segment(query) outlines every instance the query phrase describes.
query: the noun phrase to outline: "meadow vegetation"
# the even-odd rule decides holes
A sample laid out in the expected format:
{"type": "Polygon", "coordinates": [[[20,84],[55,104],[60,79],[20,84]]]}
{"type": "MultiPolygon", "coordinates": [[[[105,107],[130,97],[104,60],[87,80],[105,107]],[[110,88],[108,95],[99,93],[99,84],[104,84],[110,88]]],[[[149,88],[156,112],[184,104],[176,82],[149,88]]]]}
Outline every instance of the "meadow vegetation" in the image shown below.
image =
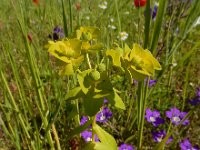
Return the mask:
{"type": "Polygon", "coordinates": [[[15,149],[19,150],[23,149],[38,150],[44,149],[61,150],[141,150],[146,149],[165,150],[198,150],[200,146],[200,43],[200,0],[93,0],[1,0],[0,5],[0,127],[0,149],[15,149]]]}

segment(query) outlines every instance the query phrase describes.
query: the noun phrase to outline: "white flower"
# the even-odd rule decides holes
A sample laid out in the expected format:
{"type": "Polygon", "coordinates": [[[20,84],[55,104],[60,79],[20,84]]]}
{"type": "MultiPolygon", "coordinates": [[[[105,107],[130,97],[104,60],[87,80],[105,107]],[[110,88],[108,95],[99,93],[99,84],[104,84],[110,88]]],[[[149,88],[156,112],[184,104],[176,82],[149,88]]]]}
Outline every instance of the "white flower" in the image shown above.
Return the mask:
{"type": "Polygon", "coordinates": [[[114,30],[117,28],[113,25],[108,25],[108,28],[110,28],[114,30]]]}
{"type": "Polygon", "coordinates": [[[114,22],[114,18],[110,18],[110,21],[113,22],[114,22]]]}
{"type": "Polygon", "coordinates": [[[85,18],[86,20],[90,20],[90,16],[86,16],[85,18]]]}
{"type": "Polygon", "coordinates": [[[193,26],[195,27],[199,25],[200,23],[200,15],[195,22],[193,26]]]}
{"type": "Polygon", "coordinates": [[[131,12],[127,11],[123,13],[126,15],[129,15],[130,13],[131,12]]]}
{"type": "Polygon", "coordinates": [[[98,6],[100,7],[98,8],[105,9],[107,8],[107,1],[102,1],[98,6]]]}
{"type": "Polygon", "coordinates": [[[128,33],[127,33],[124,31],[119,33],[119,38],[123,41],[125,41],[128,37],[128,33]]]}

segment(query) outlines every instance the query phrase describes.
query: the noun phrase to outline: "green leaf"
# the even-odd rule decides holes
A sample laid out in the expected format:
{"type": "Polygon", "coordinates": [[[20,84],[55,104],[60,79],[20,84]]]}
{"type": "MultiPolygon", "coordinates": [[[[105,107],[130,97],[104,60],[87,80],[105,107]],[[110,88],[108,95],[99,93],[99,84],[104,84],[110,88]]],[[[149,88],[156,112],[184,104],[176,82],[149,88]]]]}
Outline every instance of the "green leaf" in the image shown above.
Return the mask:
{"type": "Polygon", "coordinates": [[[94,142],[96,143],[92,142],[87,143],[86,146],[81,150],[109,150],[107,149],[112,150],[116,150],[118,149],[114,149],[113,147],[107,145],[107,144],[99,142],[94,142]]]}
{"type": "Polygon", "coordinates": [[[83,99],[83,104],[85,112],[85,114],[89,116],[93,116],[100,111],[101,106],[102,108],[103,102],[103,98],[96,98],[94,97],[95,95],[94,91],[92,90],[88,92],[83,99]]]}
{"type": "Polygon", "coordinates": [[[90,142],[86,144],[83,148],[83,149],[80,150],[95,150],[95,144],[97,143],[90,142]]]}
{"type": "Polygon", "coordinates": [[[84,94],[88,94],[86,93],[88,92],[90,87],[91,87],[91,82],[89,74],[92,70],[93,69],[89,69],[82,72],[79,72],[77,76],[79,84],[84,94]]]}
{"type": "Polygon", "coordinates": [[[67,18],[66,15],[67,17],[66,12],[65,10],[66,10],[64,2],[64,0],[62,0],[62,12],[63,20],[63,24],[64,28],[65,36],[68,37],[68,29],[67,22],[67,18]]]}
{"type": "Polygon", "coordinates": [[[158,41],[161,30],[162,24],[163,18],[164,20],[164,15],[166,8],[167,7],[165,7],[168,1],[166,0],[159,0],[159,5],[156,18],[154,29],[153,34],[152,40],[151,47],[150,49],[153,54],[154,54],[154,50],[155,51],[158,44],[158,41]]]}
{"type": "Polygon", "coordinates": [[[77,99],[77,98],[82,96],[83,93],[82,92],[81,87],[75,87],[75,88],[69,91],[68,92],[65,98],[66,100],[70,100],[77,99]]]}
{"type": "Polygon", "coordinates": [[[99,138],[101,142],[98,143],[97,141],[95,144],[95,150],[105,150],[105,148],[111,150],[117,150],[117,144],[114,138],[108,133],[99,126],[96,123],[93,127],[94,131],[97,135],[98,139],[99,138]]]}
{"type": "Polygon", "coordinates": [[[108,99],[111,104],[112,105],[113,105],[118,108],[125,110],[125,105],[122,100],[120,96],[116,93],[117,92],[113,90],[111,94],[108,96],[105,97],[108,99]]]}
{"type": "Polygon", "coordinates": [[[116,147],[113,147],[107,144],[99,142],[97,143],[96,141],[94,149],[97,150],[108,150],[106,149],[113,150],[118,150],[114,148],[116,147]]]}

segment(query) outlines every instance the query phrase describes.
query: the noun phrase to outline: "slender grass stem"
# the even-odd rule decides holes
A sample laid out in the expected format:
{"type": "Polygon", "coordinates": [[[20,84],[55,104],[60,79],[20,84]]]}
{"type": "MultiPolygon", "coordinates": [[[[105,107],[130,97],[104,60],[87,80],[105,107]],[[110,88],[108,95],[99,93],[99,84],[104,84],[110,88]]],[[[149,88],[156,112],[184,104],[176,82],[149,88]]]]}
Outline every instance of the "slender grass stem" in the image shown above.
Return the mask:
{"type": "MultiPolygon", "coordinates": [[[[118,27],[118,34],[122,31],[121,24],[120,16],[119,13],[118,2],[119,1],[115,0],[115,7],[117,15],[118,27]]],[[[121,46],[123,46],[123,43],[121,39],[121,46]]]]}
{"type": "Polygon", "coordinates": [[[141,113],[140,119],[139,130],[138,149],[142,149],[143,132],[144,126],[144,119],[146,107],[146,103],[148,90],[148,86],[150,78],[148,77],[147,81],[144,85],[144,80],[143,82],[143,86],[141,88],[143,97],[142,101],[140,108],[141,108],[141,112],[140,115],[141,113]]]}
{"type": "Polygon", "coordinates": [[[138,20],[137,24],[138,36],[138,45],[140,42],[141,30],[140,25],[141,27],[140,22],[140,18],[141,20],[140,15],[141,11],[139,6],[137,9],[138,9],[138,18],[137,22],[138,20]]]}
{"type": "Polygon", "coordinates": [[[86,53],[86,57],[89,68],[92,69],[91,63],[90,62],[89,55],[90,54],[86,53]]]}
{"type": "Polygon", "coordinates": [[[21,115],[18,107],[12,94],[9,88],[5,77],[1,69],[0,71],[0,75],[3,81],[3,83],[5,86],[11,101],[12,105],[17,112],[19,119],[20,122],[23,130],[25,133],[28,139],[29,138],[30,140],[30,135],[27,129],[27,126],[26,126],[24,121],[21,115]]]}
{"type": "Polygon", "coordinates": [[[95,133],[93,127],[95,126],[96,122],[96,116],[92,117],[93,122],[92,120],[92,141],[95,142],[95,133]]]}
{"type": "Polygon", "coordinates": [[[52,132],[54,136],[55,142],[56,142],[57,150],[61,150],[61,148],[58,135],[56,129],[56,128],[54,124],[52,124],[52,132]]]}
{"type": "Polygon", "coordinates": [[[187,89],[189,78],[190,65],[191,61],[189,59],[188,64],[186,69],[186,73],[184,81],[183,92],[183,98],[182,109],[183,111],[185,107],[186,95],[187,89]]]}
{"type": "Polygon", "coordinates": [[[68,0],[69,4],[69,9],[70,23],[70,28],[72,34],[73,31],[73,21],[72,8],[71,0],[68,0]]]}
{"type": "Polygon", "coordinates": [[[145,12],[146,10],[145,23],[145,30],[144,35],[145,33],[144,40],[144,46],[145,50],[147,47],[148,49],[149,39],[150,26],[151,20],[150,5],[150,0],[147,1],[145,12]]]}

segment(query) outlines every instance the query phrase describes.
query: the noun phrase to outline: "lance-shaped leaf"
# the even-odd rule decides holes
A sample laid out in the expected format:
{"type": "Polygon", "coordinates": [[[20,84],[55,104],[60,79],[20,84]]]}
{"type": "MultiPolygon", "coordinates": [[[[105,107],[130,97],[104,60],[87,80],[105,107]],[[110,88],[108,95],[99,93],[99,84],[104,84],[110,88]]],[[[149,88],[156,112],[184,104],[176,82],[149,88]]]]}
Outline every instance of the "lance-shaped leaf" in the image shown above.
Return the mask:
{"type": "Polygon", "coordinates": [[[100,140],[100,142],[96,142],[95,145],[95,149],[98,150],[105,150],[105,148],[111,150],[117,150],[117,144],[114,138],[108,133],[99,126],[96,123],[93,127],[93,129],[97,136],[100,140]]]}
{"type": "Polygon", "coordinates": [[[99,126],[96,123],[93,127],[93,129],[98,138],[99,138],[100,142],[91,142],[86,145],[83,149],[84,150],[117,150],[117,144],[114,138],[108,133],[99,126]]]}

